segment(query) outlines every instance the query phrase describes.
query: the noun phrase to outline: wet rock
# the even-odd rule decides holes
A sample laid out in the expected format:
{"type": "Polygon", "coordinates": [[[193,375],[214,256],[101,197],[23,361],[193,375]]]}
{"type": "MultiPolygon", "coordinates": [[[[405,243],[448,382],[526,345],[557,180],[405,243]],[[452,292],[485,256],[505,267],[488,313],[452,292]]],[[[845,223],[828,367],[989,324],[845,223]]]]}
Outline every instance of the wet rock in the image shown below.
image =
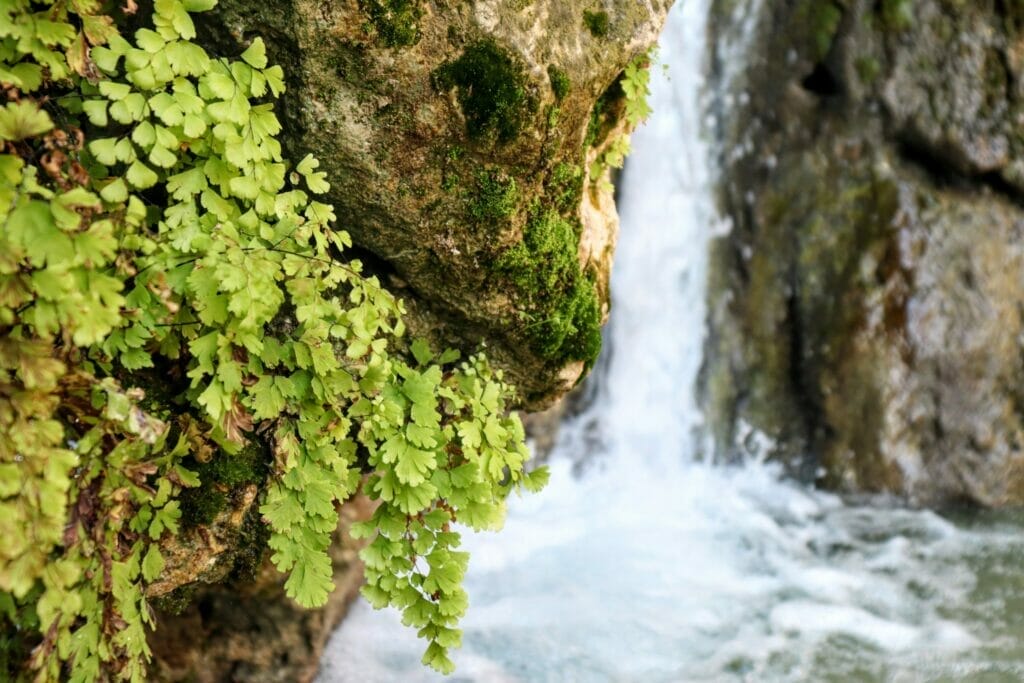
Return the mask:
{"type": "Polygon", "coordinates": [[[720,455],[735,458],[753,451],[784,461],[793,474],[844,491],[889,491],[935,505],[965,500],[991,506],[1024,503],[1024,357],[1021,352],[1024,303],[1024,187],[1021,183],[1021,19],[1013,3],[970,3],[936,0],[760,3],[755,14],[746,2],[717,2],[714,106],[722,147],[720,201],[734,228],[713,246],[708,354],[701,385],[720,455]],[[742,68],[728,49],[753,24],[742,68]]]}

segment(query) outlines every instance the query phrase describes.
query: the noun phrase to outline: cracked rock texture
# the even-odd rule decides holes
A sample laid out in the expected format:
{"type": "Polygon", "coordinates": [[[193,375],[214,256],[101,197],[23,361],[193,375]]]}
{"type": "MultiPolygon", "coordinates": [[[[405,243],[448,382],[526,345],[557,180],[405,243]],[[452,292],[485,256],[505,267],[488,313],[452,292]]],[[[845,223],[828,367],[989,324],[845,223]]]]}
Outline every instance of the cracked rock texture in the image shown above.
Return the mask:
{"type": "Polygon", "coordinates": [[[736,0],[716,2],[713,102],[722,151],[721,206],[733,229],[713,245],[708,356],[701,383],[720,454],[731,458],[755,451],[783,461],[797,476],[845,491],[893,492],[930,506],[966,501],[993,506],[1024,503],[1024,117],[1024,5],[1008,0],[805,0],[751,4],[736,0]],[[721,56],[753,15],[757,23],[740,74],[721,56]]]}

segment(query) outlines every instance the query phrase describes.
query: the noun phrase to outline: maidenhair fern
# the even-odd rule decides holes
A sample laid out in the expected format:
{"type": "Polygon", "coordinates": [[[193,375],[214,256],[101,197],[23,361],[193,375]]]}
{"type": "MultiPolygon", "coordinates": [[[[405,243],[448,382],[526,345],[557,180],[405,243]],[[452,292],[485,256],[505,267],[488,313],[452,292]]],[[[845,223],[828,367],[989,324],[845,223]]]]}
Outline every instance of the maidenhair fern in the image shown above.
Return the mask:
{"type": "MultiPolygon", "coordinates": [[[[618,82],[622,90],[622,96],[624,103],[624,118],[630,130],[635,128],[648,118],[652,111],[648,101],[650,93],[650,71],[651,63],[656,60],[656,54],[653,50],[635,57],[628,63],[618,82]]],[[[604,185],[604,189],[608,191],[612,189],[604,175],[610,169],[621,169],[630,151],[630,138],[628,132],[624,132],[609,141],[593,161],[589,169],[591,181],[604,185]]]]}
{"type": "Polygon", "coordinates": [[[212,8],[215,0],[156,0],[151,27],[123,39],[98,0],[7,0],[0,10],[0,223],[0,619],[39,631],[25,670],[5,652],[3,676],[35,671],[39,680],[143,680],[150,655],[145,632],[154,622],[145,589],[165,571],[164,550],[177,536],[181,493],[202,483],[185,465],[190,454],[229,459],[252,439],[268,443],[272,472],[259,510],[271,531],[272,561],[287,576],[286,593],[304,606],[323,605],[333,587],[328,545],[338,522],[337,506],[361,489],[380,503],[372,519],[352,531],[367,539],[365,596],[376,606],[394,605],[429,644],[423,661],[444,673],[453,670],[447,649],[459,644],[458,622],[468,603],[461,585],[467,562],[454,523],[485,530],[500,527],[506,495],[517,488],[540,489],[546,472],[526,473],[522,425],[507,412],[512,390],[479,354],[462,361],[452,350],[436,356],[424,342],[404,344],[403,305],[343,254],[351,244],[329,205],[314,199],[330,189],[312,156],[293,165],[283,158],[273,101],[284,89],[282,69],[269,65],[259,37],[236,59],[211,56],[197,44],[191,13],[212,8]],[[139,377],[181,377],[170,397],[147,397],[139,377]]]}

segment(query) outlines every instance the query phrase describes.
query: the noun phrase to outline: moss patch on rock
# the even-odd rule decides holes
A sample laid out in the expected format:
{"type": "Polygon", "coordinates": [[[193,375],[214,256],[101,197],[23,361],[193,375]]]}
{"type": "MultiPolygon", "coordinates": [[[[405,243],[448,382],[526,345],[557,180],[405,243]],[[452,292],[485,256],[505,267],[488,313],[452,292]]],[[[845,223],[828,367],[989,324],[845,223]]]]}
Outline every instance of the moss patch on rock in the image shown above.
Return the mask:
{"type": "Polygon", "coordinates": [[[478,172],[476,179],[476,186],[470,198],[469,207],[469,214],[478,221],[499,220],[513,215],[517,209],[519,198],[519,192],[515,179],[497,170],[478,172]]]}
{"type": "Polygon", "coordinates": [[[603,11],[595,11],[585,10],[583,16],[584,24],[593,36],[598,37],[603,37],[607,36],[610,28],[610,18],[607,12],[603,11]]]}
{"type": "Polygon", "coordinates": [[[546,195],[550,200],[554,208],[563,216],[569,215],[577,211],[580,206],[584,182],[584,174],[582,169],[579,165],[562,162],[555,165],[545,188],[546,195]]]}
{"type": "Polygon", "coordinates": [[[814,59],[819,60],[824,59],[830,51],[841,22],[844,11],[843,6],[834,0],[808,0],[800,5],[797,14],[801,21],[808,29],[808,34],[814,54],[814,59]]]}
{"type": "Polygon", "coordinates": [[[601,348],[599,299],[594,281],[582,272],[578,260],[579,239],[575,227],[555,210],[535,207],[526,228],[522,242],[509,249],[498,258],[497,269],[506,274],[514,284],[523,305],[530,342],[543,357],[553,361],[583,360],[588,367],[592,365],[601,348]]]}
{"type": "Polygon", "coordinates": [[[569,78],[565,71],[554,65],[549,65],[547,70],[549,77],[553,93],[557,101],[563,100],[568,94],[571,88],[571,83],[569,78]]]}
{"type": "Polygon", "coordinates": [[[880,14],[884,25],[887,29],[895,31],[903,31],[908,29],[914,24],[914,9],[910,0],[881,0],[879,7],[880,14]]]}
{"type": "Polygon", "coordinates": [[[223,454],[205,463],[195,462],[186,462],[187,467],[198,474],[201,483],[199,487],[185,490],[181,493],[182,521],[185,527],[194,527],[212,523],[220,512],[228,506],[230,493],[248,484],[261,484],[265,479],[268,472],[266,459],[260,447],[251,443],[247,448],[235,454],[223,454]]]}
{"type": "Polygon", "coordinates": [[[373,26],[381,42],[388,47],[408,47],[416,44],[420,40],[419,21],[421,15],[418,0],[359,0],[360,9],[366,14],[373,26]]]}
{"type": "Polygon", "coordinates": [[[493,135],[502,143],[509,143],[517,137],[533,104],[526,88],[525,70],[509,53],[492,40],[483,40],[468,47],[459,59],[445,64],[434,71],[434,86],[442,92],[458,87],[458,99],[464,115],[469,138],[478,139],[493,135]]]}

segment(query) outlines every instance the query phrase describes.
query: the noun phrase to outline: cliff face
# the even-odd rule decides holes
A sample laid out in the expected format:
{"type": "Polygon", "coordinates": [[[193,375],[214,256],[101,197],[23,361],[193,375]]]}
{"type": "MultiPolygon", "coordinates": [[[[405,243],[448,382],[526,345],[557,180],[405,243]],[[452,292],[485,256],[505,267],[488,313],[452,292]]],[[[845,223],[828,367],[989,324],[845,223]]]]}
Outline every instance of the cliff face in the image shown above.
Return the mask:
{"type": "MultiPolygon", "coordinates": [[[[717,96],[722,150],[721,204],[734,228],[714,246],[710,334],[703,386],[720,453],[733,456],[753,448],[752,427],[769,436],[768,455],[782,460],[798,475],[844,490],[896,492],[930,505],[965,500],[992,506],[1024,502],[1024,355],[1024,209],[1024,17],[1017,3],[943,0],[808,0],[759,4],[745,70],[727,86],[725,74],[736,66],[717,60],[717,96]]],[[[720,46],[733,40],[754,9],[724,0],[718,3],[714,30],[720,46]]]]}
{"type": "Polygon", "coordinates": [[[671,0],[479,0],[472,2],[409,0],[291,0],[262,4],[239,0],[223,0],[205,28],[206,41],[234,53],[258,34],[267,39],[272,59],[285,67],[290,91],[284,97],[285,140],[293,159],[312,151],[333,185],[329,198],[370,269],[407,302],[412,330],[437,342],[472,348],[481,342],[518,388],[525,405],[538,408],[568,391],[588,369],[600,347],[599,327],[608,313],[608,277],[618,221],[608,185],[589,177],[590,165],[621,126],[623,94],[616,84],[626,65],[653,45],[671,0]]]}
{"type": "MultiPolygon", "coordinates": [[[[332,187],[328,198],[366,268],[405,301],[411,335],[428,337],[436,348],[454,344],[467,351],[484,344],[489,357],[519,389],[522,408],[541,408],[563,395],[583,377],[600,349],[600,327],[608,313],[608,280],[618,223],[606,164],[597,162],[627,130],[622,73],[653,46],[672,0],[330,0],[283,0],[268,3],[222,0],[213,12],[196,18],[202,42],[214,53],[237,55],[258,35],[266,41],[270,60],[284,67],[289,88],[278,109],[289,158],[315,154],[332,187]]],[[[357,544],[347,537],[348,524],[373,513],[362,501],[346,504],[332,553],[338,590],[324,610],[300,610],[284,596],[281,577],[263,560],[257,485],[248,483],[218,494],[225,508],[183,535],[178,546],[165,549],[169,565],[148,593],[157,605],[159,628],[153,640],[155,680],[304,681],[314,676],[322,648],[361,581],[357,544]]]]}

